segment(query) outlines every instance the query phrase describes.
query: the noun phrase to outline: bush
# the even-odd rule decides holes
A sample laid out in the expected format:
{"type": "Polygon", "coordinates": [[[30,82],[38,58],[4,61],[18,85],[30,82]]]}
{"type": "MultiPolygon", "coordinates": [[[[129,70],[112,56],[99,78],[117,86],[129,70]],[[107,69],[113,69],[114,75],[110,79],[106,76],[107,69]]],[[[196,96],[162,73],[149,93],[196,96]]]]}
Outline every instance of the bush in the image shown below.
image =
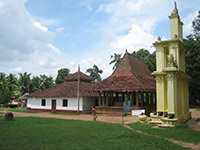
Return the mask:
{"type": "Polygon", "coordinates": [[[5,115],[5,119],[7,120],[11,120],[15,117],[14,116],[12,112],[7,112],[5,115]]]}

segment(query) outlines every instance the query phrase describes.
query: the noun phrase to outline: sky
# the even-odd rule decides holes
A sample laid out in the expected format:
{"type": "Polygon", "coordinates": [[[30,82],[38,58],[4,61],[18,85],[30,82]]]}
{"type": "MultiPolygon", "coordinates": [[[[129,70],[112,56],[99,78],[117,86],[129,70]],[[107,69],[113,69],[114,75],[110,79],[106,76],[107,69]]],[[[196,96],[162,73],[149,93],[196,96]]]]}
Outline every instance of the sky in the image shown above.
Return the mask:
{"type": "MultiPolygon", "coordinates": [[[[120,53],[124,55],[126,48],[129,53],[144,48],[151,52],[155,51],[153,44],[159,35],[163,39],[170,39],[170,23],[168,17],[174,8],[174,0],[0,0],[0,71],[7,74],[12,73],[16,74],[25,72],[30,73],[34,76],[42,74],[49,75],[56,77],[58,69],[65,68],[70,69],[70,73],[76,72],[79,64],[82,72],[85,73],[87,69],[97,65],[103,72],[102,77],[103,79],[111,75],[113,71],[112,68],[114,66],[109,64],[111,55],[115,53],[120,53]]],[[[200,4],[200,0],[178,0],[176,1],[180,17],[184,24],[183,29],[184,38],[192,32],[192,21],[198,14],[200,4]]]]}

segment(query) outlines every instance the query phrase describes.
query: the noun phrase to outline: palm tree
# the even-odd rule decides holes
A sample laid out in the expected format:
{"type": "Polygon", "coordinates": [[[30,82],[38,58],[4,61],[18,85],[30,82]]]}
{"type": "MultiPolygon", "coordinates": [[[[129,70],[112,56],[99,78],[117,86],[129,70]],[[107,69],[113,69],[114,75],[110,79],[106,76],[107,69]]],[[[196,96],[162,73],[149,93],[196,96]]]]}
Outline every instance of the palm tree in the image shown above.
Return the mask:
{"type": "Polygon", "coordinates": [[[0,73],[0,104],[6,104],[11,100],[12,94],[12,93],[9,89],[9,84],[7,80],[6,79],[6,74],[4,73],[0,73]]]}
{"type": "Polygon", "coordinates": [[[26,93],[29,93],[30,89],[29,90],[31,83],[31,78],[30,80],[31,73],[27,74],[27,72],[23,73],[24,74],[20,73],[19,74],[19,81],[18,79],[19,83],[18,82],[20,89],[20,90],[22,94],[22,95],[26,93]]]}
{"type": "Polygon", "coordinates": [[[5,84],[7,84],[6,78],[6,74],[1,72],[0,73],[0,90],[3,91],[1,90],[5,89],[5,84]]]}
{"type": "Polygon", "coordinates": [[[11,73],[12,74],[10,74],[6,77],[8,84],[9,90],[12,91],[15,89],[16,89],[17,85],[17,79],[15,75],[11,73]]]}
{"type": "Polygon", "coordinates": [[[86,70],[86,74],[87,73],[91,74],[89,76],[94,79],[94,82],[97,83],[100,81],[101,81],[100,73],[101,74],[104,72],[102,70],[97,67],[99,66],[94,65],[93,68],[90,68],[86,70]]]}
{"type": "Polygon", "coordinates": [[[113,57],[113,60],[108,64],[114,64],[113,69],[113,70],[118,66],[121,59],[122,54],[113,53],[115,54],[113,56],[112,54],[110,58],[112,59],[113,57]]]}
{"type": "Polygon", "coordinates": [[[32,84],[31,88],[31,92],[34,92],[40,90],[40,89],[44,82],[39,78],[41,77],[35,76],[34,76],[31,81],[31,86],[32,84]]]}
{"type": "Polygon", "coordinates": [[[39,88],[42,90],[52,87],[54,85],[54,81],[52,76],[40,75],[40,77],[41,83],[39,88]]]}

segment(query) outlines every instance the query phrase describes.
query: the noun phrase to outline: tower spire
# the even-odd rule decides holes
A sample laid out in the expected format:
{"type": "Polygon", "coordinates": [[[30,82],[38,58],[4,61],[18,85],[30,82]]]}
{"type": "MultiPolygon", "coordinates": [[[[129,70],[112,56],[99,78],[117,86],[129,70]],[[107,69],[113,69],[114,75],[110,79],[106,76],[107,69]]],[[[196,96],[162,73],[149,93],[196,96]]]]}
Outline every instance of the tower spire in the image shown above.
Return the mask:
{"type": "Polygon", "coordinates": [[[183,42],[183,35],[182,28],[183,24],[178,13],[177,5],[176,4],[176,0],[174,3],[175,6],[174,9],[171,13],[171,16],[169,16],[170,20],[171,34],[171,40],[181,40],[179,41],[183,42]]]}
{"type": "Polygon", "coordinates": [[[175,8],[174,9],[171,14],[173,16],[174,15],[178,15],[178,11],[176,1],[174,1],[175,8]]]}

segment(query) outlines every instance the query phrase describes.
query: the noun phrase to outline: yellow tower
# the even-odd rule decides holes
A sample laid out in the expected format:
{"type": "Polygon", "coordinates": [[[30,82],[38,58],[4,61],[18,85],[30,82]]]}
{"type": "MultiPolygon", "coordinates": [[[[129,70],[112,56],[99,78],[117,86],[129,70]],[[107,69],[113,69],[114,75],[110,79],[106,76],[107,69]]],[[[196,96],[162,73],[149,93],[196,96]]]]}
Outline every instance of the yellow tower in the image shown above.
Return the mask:
{"type": "Polygon", "coordinates": [[[170,16],[169,17],[170,21],[171,33],[171,39],[169,40],[162,41],[159,36],[158,39],[154,44],[156,48],[156,70],[152,74],[156,77],[157,109],[157,114],[151,115],[152,122],[161,123],[161,126],[173,126],[178,123],[181,123],[191,118],[191,114],[189,111],[188,81],[189,77],[185,72],[185,56],[184,54],[186,50],[183,45],[183,36],[182,27],[183,23],[181,21],[179,16],[177,7],[175,2],[175,7],[170,16]]]}

